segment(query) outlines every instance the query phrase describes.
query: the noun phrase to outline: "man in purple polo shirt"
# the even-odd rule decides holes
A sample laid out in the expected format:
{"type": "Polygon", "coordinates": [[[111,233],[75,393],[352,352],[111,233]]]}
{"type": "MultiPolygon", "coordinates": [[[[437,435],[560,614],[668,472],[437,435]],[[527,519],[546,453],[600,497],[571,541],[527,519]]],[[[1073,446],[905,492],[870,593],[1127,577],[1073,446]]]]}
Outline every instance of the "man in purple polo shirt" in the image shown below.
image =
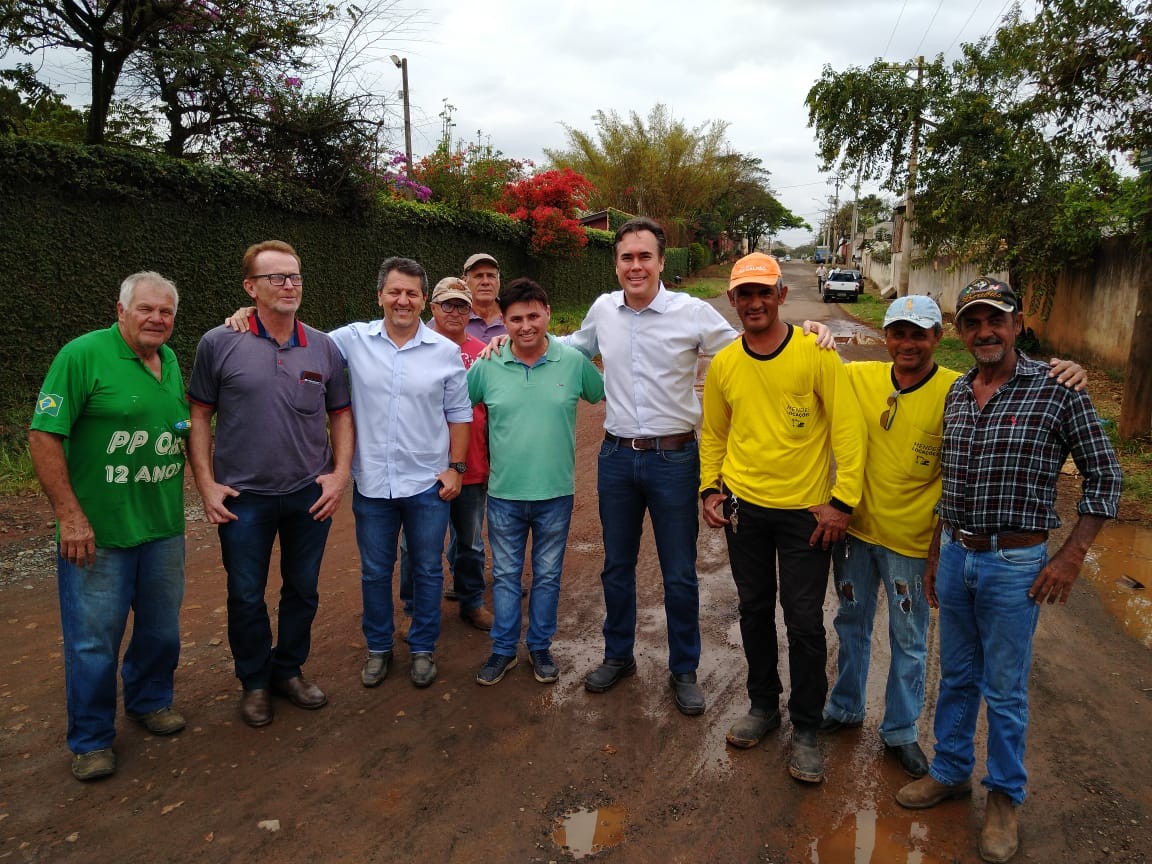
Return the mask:
{"type": "Polygon", "coordinates": [[[486,344],[494,337],[508,334],[496,299],[501,287],[501,280],[498,262],[492,255],[480,252],[469,256],[464,265],[463,278],[469,289],[472,299],[472,306],[466,328],[468,334],[486,344]]]}
{"type": "Polygon", "coordinates": [[[192,425],[189,437],[189,459],[209,522],[218,525],[223,562],[228,578],[228,633],[236,674],[244,688],[240,715],[250,727],[264,726],[274,718],[270,694],[283,695],[300,708],[317,709],[328,703],[324,691],[301,675],[310,649],[310,630],[318,605],[318,575],[331,520],[350,479],[354,434],[349,391],[342,355],[328,336],[296,320],[303,287],[299,258],[291,246],[276,240],[251,245],[242,259],[243,287],[256,304],[246,331],[238,334],[223,325],[207,332],[198,345],[189,391],[192,425]],[[279,534],[282,585],[279,606],[278,637],[275,646],[264,598],[272,547],[279,534]],[[215,454],[211,420],[216,417],[215,454]]]}

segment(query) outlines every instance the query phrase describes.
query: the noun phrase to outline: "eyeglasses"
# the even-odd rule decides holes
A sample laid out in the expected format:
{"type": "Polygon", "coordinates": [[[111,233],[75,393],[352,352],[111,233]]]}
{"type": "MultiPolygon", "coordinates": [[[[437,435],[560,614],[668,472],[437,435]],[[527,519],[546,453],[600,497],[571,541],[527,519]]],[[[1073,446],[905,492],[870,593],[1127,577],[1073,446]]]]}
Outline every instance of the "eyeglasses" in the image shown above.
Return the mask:
{"type": "Polygon", "coordinates": [[[438,304],[444,312],[451,313],[465,313],[469,311],[471,307],[467,302],[458,300],[442,301],[438,304]]]}
{"type": "Polygon", "coordinates": [[[901,391],[895,389],[887,399],[887,409],[880,415],[880,425],[886,431],[890,429],[898,408],[898,398],[901,391]]]}
{"type": "Polygon", "coordinates": [[[270,274],[257,274],[249,277],[255,279],[267,278],[273,287],[282,287],[289,280],[293,286],[298,287],[302,285],[303,279],[303,275],[298,273],[294,274],[274,273],[270,274]]]}

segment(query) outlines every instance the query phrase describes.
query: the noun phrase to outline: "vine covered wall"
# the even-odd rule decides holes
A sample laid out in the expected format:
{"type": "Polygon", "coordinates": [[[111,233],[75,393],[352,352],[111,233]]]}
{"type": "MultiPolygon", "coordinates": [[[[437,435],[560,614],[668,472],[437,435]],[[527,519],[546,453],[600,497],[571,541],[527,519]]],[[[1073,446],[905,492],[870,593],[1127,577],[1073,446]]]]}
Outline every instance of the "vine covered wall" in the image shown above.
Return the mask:
{"type": "MultiPolygon", "coordinates": [[[[374,290],[379,263],[388,256],[401,255],[421,261],[432,280],[459,273],[465,258],[479,250],[497,257],[505,280],[526,274],[543,284],[556,310],[587,306],[598,294],[615,288],[610,234],[593,230],[580,256],[569,260],[531,257],[526,226],[498,214],[384,199],[363,211],[345,211],[307,190],[263,182],[242,173],[127,151],[0,138],[0,333],[10,357],[0,398],[0,411],[31,405],[52,356],[71,338],[114,322],[118,286],[127,274],[154,269],[177,283],[181,302],[171,345],[188,372],[199,337],[248,299],[241,286],[240,259],[248,244],[270,238],[282,239],[298,249],[306,278],[301,318],[322,330],[379,315],[374,290]]],[[[687,274],[687,250],[667,250],[665,279],[687,274]]]]}

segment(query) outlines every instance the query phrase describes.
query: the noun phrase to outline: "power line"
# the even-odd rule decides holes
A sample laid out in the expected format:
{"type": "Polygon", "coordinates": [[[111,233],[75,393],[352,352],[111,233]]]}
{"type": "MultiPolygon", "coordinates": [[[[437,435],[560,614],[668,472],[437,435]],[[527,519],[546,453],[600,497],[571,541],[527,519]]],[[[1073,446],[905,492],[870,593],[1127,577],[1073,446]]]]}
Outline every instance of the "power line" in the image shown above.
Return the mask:
{"type": "Polygon", "coordinates": [[[988,37],[993,30],[997,28],[1003,17],[1005,11],[1013,0],[1005,0],[1005,1],[1000,11],[994,19],[992,23],[984,33],[982,38],[988,37]]]}
{"type": "Polygon", "coordinates": [[[983,0],[977,0],[976,3],[968,17],[947,48],[944,53],[947,54],[957,42],[972,20],[975,14],[982,4],[983,0]]]}
{"type": "Polygon", "coordinates": [[[881,56],[887,56],[889,48],[891,44],[899,24],[902,19],[907,4],[907,0],[904,0],[904,2],[884,50],[881,56]]]}
{"type": "Polygon", "coordinates": [[[940,0],[928,25],[922,37],[913,54],[915,55],[919,55],[922,46],[936,19],[944,0],[940,0]]]}

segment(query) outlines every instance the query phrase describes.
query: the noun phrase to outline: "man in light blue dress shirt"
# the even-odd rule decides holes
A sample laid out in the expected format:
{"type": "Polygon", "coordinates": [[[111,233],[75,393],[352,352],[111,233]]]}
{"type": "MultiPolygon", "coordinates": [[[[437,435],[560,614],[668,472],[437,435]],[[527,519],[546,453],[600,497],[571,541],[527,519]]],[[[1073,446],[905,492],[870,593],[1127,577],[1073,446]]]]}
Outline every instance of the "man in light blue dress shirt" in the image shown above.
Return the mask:
{"type": "Polygon", "coordinates": [[[392,658],[394,628],[392,578],[401,527],[406,532],[414,570],[413,618],[407,641],[412,655],[411,678],[416,687],[428,687],[436,677],[434,650],[439,633],[442,580],[440,553],[449,518],[449,502],[460,494],[473,412],[468,396],[465,370],[458,345],[426,327],[419,318],[428,294],[428,278],[422,266],[411,259],[392,257],[382,263],[378,279],[378,301],[384,312],[382,320],[352,323],[330,333],[347,362],[352,390],[353,412],[362,412],[356,420],[357,444],[352,467],[357,540],[362,563],[363,627],[369,653],[361,674],[362,685],[373,688],[383,681],[392,658]]]}

